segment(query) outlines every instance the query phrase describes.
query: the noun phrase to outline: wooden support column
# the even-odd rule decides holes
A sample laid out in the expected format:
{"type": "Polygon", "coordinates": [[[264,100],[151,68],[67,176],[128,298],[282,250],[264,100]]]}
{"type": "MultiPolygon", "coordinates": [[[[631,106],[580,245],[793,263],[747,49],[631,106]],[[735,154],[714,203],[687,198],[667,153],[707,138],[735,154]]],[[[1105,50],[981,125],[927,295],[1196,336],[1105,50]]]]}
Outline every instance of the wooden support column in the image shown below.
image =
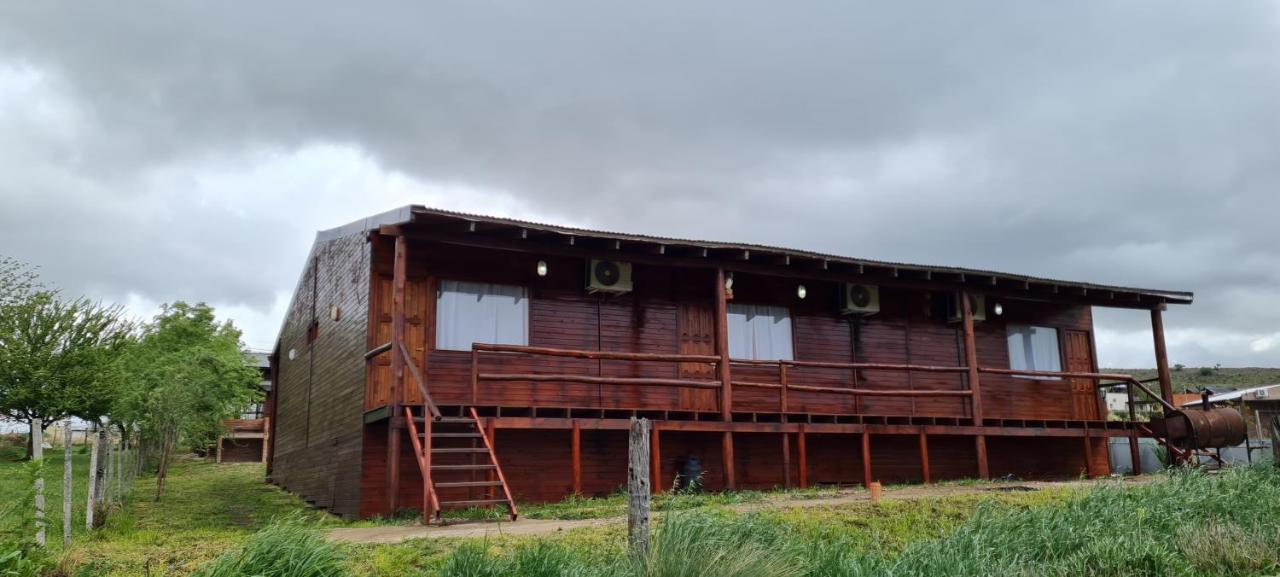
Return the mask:
{"type": "Polygon", "coordinates": [[[582,492],[581,445],[581,432],[580,423],[574,419],[571,438],[572,478],[573,493],[580,496],[582,492]]]}
{"type": "Polygon", "coordinates": [[[391,382],[389,383],[388,418],[387,488],[389,513],[394,515],[399,505],[400,469],[400,457],[403,439],[400,431],[403,424],[400,408],[403,397],[403,383],[405,372],[405,360],[401,350],[405,340],[405,310],[407,271],[407,242],[405,236],[396,236],[395,241],[392,290],[392,315],[391,382]]]}
{"type": "Polygon", "coordinates": [[[734,448],[732,432],[724,431],[722,437],[722,456],[724,471],[724,483],[726,489],[731,490],[736,488],[736,479],[734,457],[734,448]]]}
{"type": "Polygon", "coordinates": [[[806,435],[806,428],[805,424],[800,424],[797,439],[798,458],[799,480],[799,484],[801,488],[808,488],[808,475],[807,458],[806,435]]]}
{"type": "Polygon", "coordinates": [[[651,434],[652,438],[650,451],[651,463],[651,484],[653,493],[658,495],[662,490],[662,483],[661,454],[660,445],[659,422],[654,421],[651,428],[651,434]]]}
{"type": "Polygon", "coordinates": [[[782,433],[781,437],[782,443],[782,456],[783,466],[784,488],[788,489],[792,488],[791,475],[791,460],[790,437],[789,433],[782,433]]]}
{"type": "Polygon", "coordinates": [[[927,435],[922,428],[919,434],[919,447],[921,460],[922,480],[923,484],[928,484],[932,483],[930,471],[927,435]]]}
{"type": "MultiPolygon", "coordinates": [[[[714,288],[716,321],[715,328],[715,342],[719,359],[717,366],[721,387],[720,404],[722,421],[732,422],[732,387],[728,348],[727,297],[725,286],[725,272],[722,267],[717,269],[714,288]]],[[[733,437],[731,432],[725,431],[722,436],[722,455],[725,489],[736,489],[733,437]]]]}
{"type": "Polygon", "coordinates": [[[1173,404],[1173,394],[1170,369],[1168,363],[1162,315],[1163,306],[1151,310],[1151,319],[1158,376],[1161,396],[1168,403],[1173,404]]]}
{"type": "MultiPolygon", "coordinates": [[[[960,296],[962,313],[963,337],[969,387],[972,392],[971,401],[971,409],[972,417],[975,426],[979,427],[983,426],[982,400],[980,389],[980,381],[973,314],[970,296],[967,292],[962,292],[960,296]]],[[[975,437],[978,476],[983,479],[989,479],[989,474],[985,436],[980,434],[975,437]]]]}
{"type": "Polygon", "coordinates": [[[869,433],[863,432],[861,435],[861,452],[863,464],[863,470],[864,486],[870,488],[873,478],[871,462],[870,437],[869,433]]]}
{"type": "Polygon", "coordinates": [[[725,272],[723,268],[717,268],[715,291],[715,313],[716,317],[715,332],[715,341],[717,353],[720,359],[717,365],[719,379],[721,383],[720,405],[722,420],[727,422],[732,420],[732,388],[729,357],[727,314],[727,298],[725,286],[725,272]]]}
{"type": "Polygon", "coordinates": [[[1091,469],[1093,458],[1092,438],[1091,437],[1087,422],[1086,421],[1084,429],[1084,434],[1083,438],[1085,459],[1084,476],[1087,479],[1092,478],[1091,469]]]}

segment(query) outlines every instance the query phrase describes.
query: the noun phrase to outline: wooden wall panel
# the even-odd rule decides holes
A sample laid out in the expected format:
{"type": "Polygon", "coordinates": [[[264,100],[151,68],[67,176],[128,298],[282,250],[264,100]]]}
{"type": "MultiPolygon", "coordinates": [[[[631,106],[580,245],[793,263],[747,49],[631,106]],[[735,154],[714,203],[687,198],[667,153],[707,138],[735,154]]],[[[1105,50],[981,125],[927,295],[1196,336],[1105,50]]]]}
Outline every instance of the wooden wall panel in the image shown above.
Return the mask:
{"type": "MultiPolygon", "coordinates": [[[[424,244],[412,244],[410,275],[516,284],[530,287],[530,345],[593,350],[674,353],[680,351],[679,307],[709,306],[711,277],[698,272],[638,265],[632,270],[636,291],[621,296],[591,295],[584,290],[584,263],[575,259],[547,258],[551,272],[546,278],[533,275],[537,257],[454,247],[443,249],[424,244]]],[[[836,315],[836,284],[810,282],[806,300],[795,298],[795,282],[775,277],[737,274],[733,302],[785,305],[792,311],[795,357],[799,360],[959,366],[963,357],[958,324],[943,319],[943,294],[882,287],[880,313],[863,317],[836,315]]],[[[659,410],[688,408],[678,389],[559,383],[484,383],[478,404],[514,407],[561,406],[659,410]]],[[[1070,387],[1064,382],[982,375],[987,418],[1071,419],[1070,387]]],[[[978,357],[983,366],[1007,367],[1006,323],[1023,322],[1091,331],[1089,307],[1005,300],[1002,318],[989,313],[994,301],[988,302],[988,320],[977,324],[978,357]]],[[[789,411],[829,414],[968,416],[968,399],[867,397],[793,391],[789,396],[789,411]]],[[[792,368],[789,375],[791,384],[878,389],[955,390],[967,388],[963,375],[917,372],[792,368]]],[[[679,374],[675,364],[488,355],[483,355],[482,372],[531,372],[643,377],[673,377],[679,374]]],[[[433,350],[428,353],[428,381],[437,404],[470,404],[470,352],[433,350]]],[[[774,412],[779,410],[779,393],[774,390],[741,387],[735,391],[735,412],[774,412]]],[[[734,365],[734,379],[778,383],[777,368],[734,365]]],[[[411,343],[428,342],[434,327],[422,327],[426,334],[411,343]]],[[[386,369],[378,368],[373,379],[386,380],[386,369]]],[[[430,306],[427,295],[413,306],[430,306]]],[[[379,266],[386,271],[389,257],[382,256],[379,266]]]]}
{"type": "Polygon", "coordinates": [[[362,409],[366,392],[363,354],[368,335],[370,249],[362,234],[317,243],[288,311],[280,338],[280,359],[275,393],[277,404],[271,481],[315,504],[347,517],[359,514],[362,409]],[[316,339],[309,345],[306,332],[316,322],[316,339]],[[339,320],[333,320],[329,313],[332,306],[340,308],[339,320]]]}

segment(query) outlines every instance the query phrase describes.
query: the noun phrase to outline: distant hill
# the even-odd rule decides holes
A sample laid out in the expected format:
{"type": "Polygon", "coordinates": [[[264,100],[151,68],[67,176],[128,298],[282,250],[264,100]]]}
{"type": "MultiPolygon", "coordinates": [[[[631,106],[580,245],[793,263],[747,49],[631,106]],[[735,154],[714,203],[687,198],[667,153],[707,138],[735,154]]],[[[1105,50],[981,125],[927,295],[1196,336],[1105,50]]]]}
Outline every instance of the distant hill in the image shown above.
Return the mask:
{"type": "MultiPolygon", "coordinates": [[[[1202,387],[1215,387],[1239,389],[1280,383],[1280,368],[1246,367],[1242,368],[1186,367],[1179,369],[1175,366],[1170,368],[1174,390],[1180,392],[1185,391],[1192,392],[1202,387]]],[[[1134,375],[1139,381],[1157,377],[1155,368],[1137,369],[1111,368],[1102,371],[1134,375]]]]}

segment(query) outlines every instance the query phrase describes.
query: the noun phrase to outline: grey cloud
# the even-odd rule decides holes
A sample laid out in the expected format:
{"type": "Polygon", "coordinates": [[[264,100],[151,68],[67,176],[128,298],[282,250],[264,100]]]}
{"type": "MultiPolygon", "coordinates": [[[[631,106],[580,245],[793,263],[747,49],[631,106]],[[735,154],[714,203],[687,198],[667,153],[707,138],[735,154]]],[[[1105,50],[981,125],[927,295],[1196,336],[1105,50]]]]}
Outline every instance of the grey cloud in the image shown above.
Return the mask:
{"type": "MultiPolygon", "coordinates": [[[[1179,327],[1249,335],[1280,331],[1280,271],[1272,221],[1280,211],[1280,12],[1274,3],[1100,2],[1059,3],[815,3],[784,8],[774,3],[496,5],[483,3],[413,3],[327,7],[306,3],[242,6],[160,2],[141,7],[15,3],[0,7],[0,62],[19,62],[47,73],[77,107],[75,145],[49,145],[38,170],[24,161],[20,167],[53,210],[71,197],[85,202],[80,219],[92,222],[96,194],[126,213],[150,171],[208,168],[204,160],[258,148],[296,150],[322,142],[358,146],[383,166],[423,181],[507,192],[552,218],[601,227],[682,236],[747,240],[879,258],[993,268],[1057,277],[1198,291],[1198,305],[1170,314],[1179,327]]],[[[153,251],[158,235],[116,245],[128,254],[87,269],[101,283],[214,291],[220,299],[264,307],[299,267],[268,230],[288,230],[294,243],[313,222],[279,214],[298,199],[277,198],[265,204],[276,215],[202,210],[175,189],[172,219],[152,226],[181,232],[164,251],[153,251]],[[183,270],[189,287],[166,285],[161,270],[183,270]],[[114,269],[142,255],[147,269],[113,276],[114,269]]],[[[1277,354],[1186,347],[1187,357],[1239,356],[1273,365],[1277,354]]],[[[1120,331],[1141,326],[1142,315],[1099,316],[1120,331]]],[[[27,157],[0,135],[0,165],[27,157]]],[[[57,242],[93,242],[74,234],[57,242]]],[[[20,191],[0,184],[8,200],[20,191]]]]}

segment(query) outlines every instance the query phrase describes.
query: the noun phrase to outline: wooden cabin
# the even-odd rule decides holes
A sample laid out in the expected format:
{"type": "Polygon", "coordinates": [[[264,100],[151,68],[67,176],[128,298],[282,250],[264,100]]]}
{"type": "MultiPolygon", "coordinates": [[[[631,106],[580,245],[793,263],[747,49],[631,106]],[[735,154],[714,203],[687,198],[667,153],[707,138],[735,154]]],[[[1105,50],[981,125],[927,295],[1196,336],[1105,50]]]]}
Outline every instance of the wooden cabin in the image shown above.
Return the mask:
{"type": "Polygon", "coordinates": [[[999,272],[881,262],[772,247],[593,231],[410,206],[319,233],[301,276],[272,357],[274,393],[268,401],[271,481],[343,516],[365,517],[414,508],[429,516],[455,507],[516,503],[613,493],[626,482],[628,420],[635,415],[653,420],[651,482],[663,492],[696,468],[706,490],[913,482],[989,477],[1060,478],[1109,474],[1107,437],[1152,435],[1151,430],[1133,420],[1107,421],[1098,387],[1124,382],[1133,394],[1171,397],[1160,312],[1169,304],[1190,304],[1193,294],[1053,280],[999,272]],[[1154,330],[1155,359],[1163,377],[1157,394],[1129,377],[1097,372],[1092,307],[1148,310],[1154,330]]]}

